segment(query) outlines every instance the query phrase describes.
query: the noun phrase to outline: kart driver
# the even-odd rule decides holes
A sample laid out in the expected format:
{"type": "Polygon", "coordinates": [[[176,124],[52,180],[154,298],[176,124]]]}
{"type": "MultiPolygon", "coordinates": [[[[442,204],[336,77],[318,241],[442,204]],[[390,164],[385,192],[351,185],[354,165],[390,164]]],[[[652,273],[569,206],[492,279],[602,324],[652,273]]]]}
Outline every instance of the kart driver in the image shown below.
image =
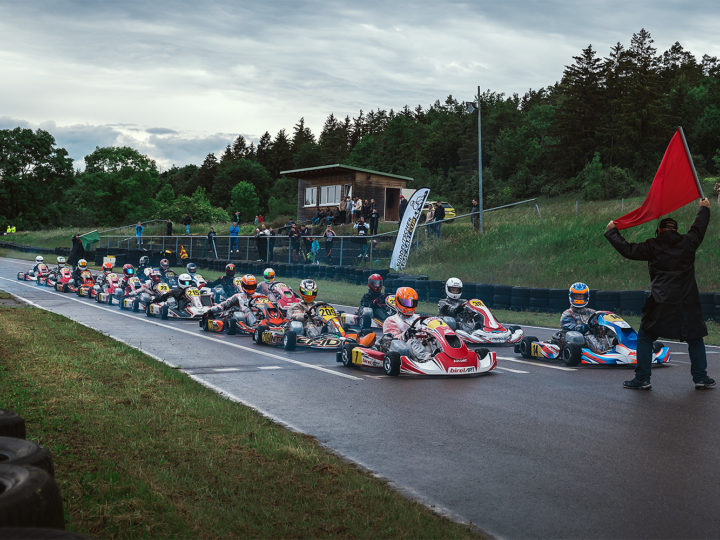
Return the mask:
{"type": "Polygon", "coordinates": [[[174,278],[174,273],[171,269],[170,264],[168,259],[162,259],[159,264],[160,270],[163,280],[167,282],[168,278],[167,274],[170,273],[174,278]]]}
{"type": "Polygon", "coordinates": [[[108,275],[112,272],[112,264],[109,262],[104,262],[102,266],[102,273],[99,273],[95,284],[101,287],[106,283],[108,275]]]}
{"type": "Polygon", "coordinates": [[[78,262],[76,267],[73,272],[72,276],[75,284],[78,285],[82,283],[81,274],[83,271],[87,270],[87,261],[84,259],[80,259],[78,262]]]}
{"type": "Polygon", "coordinates": [[[44,259],[41,255],[37,255],[35,259],[35,264],[32,269],[30,273],[31,276],[37,276],[39,272],[39,266],[44,263],[44,259]]]}
{"type": "Polygon", "coordinates": [[[183,273],[178,278],[178,286],[175,288],[157,297],[154,302],[158,303],[165,302],[171,298],[175,301],[177,309],[181,310],[186,308],[189,303],[185,295],[185,290],[189,287],[194,287],[195,283],[192,277],[188,273],[183,273]]]}
{"type": "Polygon", "coordinates": [[[65,268],[66,264],[66,260],[64,256],[58,256],[57,259],[57,266],[55,271],[59,273],[61,269],[65,268]]]}
{"type": "Polygon", "coordinates": [[[276,302],[276,295],[272,292],[271,287],[275,279],[275,272],[273,268],[268,267],[264,270],[263,274],[264,280],[259,286],[259,292],[264,295],[268,297],[271,301],[276,302]]]}
{"type": "Polygon", "coordinates": [[[235,264],[230,263],[225,266],[225,275],[207,284],[207,286],[211,288],[221,286],[227,299],[231,298],[237,291],[235,283],[235,264]]]}
{"type": "Polygon", "coordinates": [[[130,292],[130,287],[129,282],[131,278],[135,276],[135,269],[133,265],[128,263],[124,265],[122,271],[123,275],[116,289],[115,295],[119,298],[125,296],[130,292]]]}
{"type": "Polygon", "coordinates": [[[368,292],[363,295],[360,302],[360,308],[357,313],[360,314],[363,308],[371,308],[373,311],[373,317],[383,321],[387,318],[386,303],[387,294],[383,293],[383,277],[376,273],[369,276],[368,281],[368,292]]]}
{"type": "Polygon", "coordinates": [[[148,279],[145,281],[141,281],[141,287],[129,293],[128,296],[134,296],[138,295],[142,293],[146,293],[153,297],[157,296],[156,285],[162,282],[162,276],[159,270],[155,269],[151,269],[148,275],[148,279]]]}
{"type": "Polygon", "coordinates": [[[312,338],[319,336],[322,332],[325,322],[316,314],[311,317],[312,308],[316,305],[315,301],[318,291],[318,287],[315,281],[311,279],[305,279],[300,284],[299,291],[302,301],[291,305],[288,309],[288,319],[303,322],[305,337],[312,338]]]}
{"type": "Polygon", "coordinates": [[[464,309],[467,300],[462,298],[463,282],[458,278],[452,277],[447,280],[445,285],[446,297],[438,302],[438,311],[441,316],[457,317],[464,309]]]}
{"type": "Polygon", "coordinates": [[[213,314],[217,314],[232,308],[237,308],[236,310],[244,314],[246,318],[247,324],[251,326],[258,321],[249,306],[250,299],[256,296],[257,284],[257,280],[254,275],[246,274],[241,278],[241,292],[234,294],[224,301],[210,308],[209,313],[213,314]]]}
{"type": "Polygon", "coordinates": [[[590,330],[588,322],[595,313],[593,309],[586,307],[589,303],[590,293],[589,286],[581,282],[575,282],[569,289],[569,296],[570,308],[564,311],[561,316],[561,328],[565,331],[574,331],[582,333],[584,335],[586,342],[593,351],[601,353],[607,351],[612,345],[610,339],[604,335],[600,336],[595,336],[590,330]]]}
{"type": "Polygon", "coordinates": [[[150,260],[148,256],[142,256],[139,260],[139,264],[136,270],[136,273],[141,280],[147,279],[149,276],[149,270],[151,270],[150,264],[150,260]]]}
{"type": "Polygon", "coordinates": [[[429,356],[422,342],[418,339],[407,336],[407,331],[410,327],[420,317],[415,313],[418,303],[418,295],[416,291],[409,287],[402,287],[397,290],[395,297],[398,313],[387,318],[383,325],[383,335],[380,346],[389,346],[388,337],[406,342],[412,353],[418,360],[427,360],[429,356]]]}

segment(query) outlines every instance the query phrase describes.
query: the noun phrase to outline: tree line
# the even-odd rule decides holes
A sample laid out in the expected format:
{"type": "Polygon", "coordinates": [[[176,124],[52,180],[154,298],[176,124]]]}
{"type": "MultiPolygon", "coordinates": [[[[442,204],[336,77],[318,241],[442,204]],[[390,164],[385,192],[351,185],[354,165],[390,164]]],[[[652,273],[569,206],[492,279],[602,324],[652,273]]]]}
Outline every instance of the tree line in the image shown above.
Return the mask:
{"type": "MultiPolygon", "coordinates": [[[[410,187],[429,187],[439,197],[463,209],[477,192],[477,113],[470,113],[458,99],[450,96],[427,107],[361,111],[355,118],[328,116],[317,138],[301,117],[289,133],[283,128],[273,137],[266,131],[255,144],[238,135],[219,156],[208,154],[203,162],[159,171],[154,161],[131,148],[101,147],[85,157],[85,170],[73,171],[71,159],[47,131],[26,129],[0,130],[0,227],[9,222],[25,228],[67,223],[77,225],[128,223],[152,217],[178,219],[188,211],[196,222],[228,220],[231,213],[239,209],[247,221],[259,212],[269,216],[294,215],[297,202],[296,180],[280,176],[279,171],[341,163],[415,178],[410,187]]],[[[644,193],[678,124],[684,128],[699,174],[716,174],[720,168],[720,61],[705,54],[699,60],[677,43],[659,55],[649,32],[643,29],[633,35],[628,46],[617,43],[601,58],[591,44],[582,50],[564,70],[561,80],[550,86],[510,96],[488,90],[477,96],[481,112],[484,202],[487,207],[542,194],[552,196],[573,191],[588,199],[605,199],[644,193]]]]}

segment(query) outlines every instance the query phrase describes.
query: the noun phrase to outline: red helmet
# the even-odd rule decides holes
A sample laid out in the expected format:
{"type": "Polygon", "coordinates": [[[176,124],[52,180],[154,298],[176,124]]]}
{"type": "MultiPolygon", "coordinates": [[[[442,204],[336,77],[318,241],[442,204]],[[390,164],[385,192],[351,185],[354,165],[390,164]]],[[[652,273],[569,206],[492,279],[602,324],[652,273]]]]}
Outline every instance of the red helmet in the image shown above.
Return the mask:
{"type": "Polygon", "coordinates": [[[257,280],[254,275],[246,274],[241,280],[241,286],[244,292],[248,295],[254,294],[257,288],[257,280]]]}
{"type": "Polygon", "coordinates": [[[134,267],[133,265],[128,263],[123,266],[123,274],[128,277],[134,275],[135,271],[134,267]]]}
{"type": "Polygon", "coordinates": [[[105,274],[108,274],[112,272],[112,264],[109,262],[104,262],[102,266],[102,269],[105,274]]]}
{"type": "Polygon", "coordinates": [[[149,275],[150,278],[153,282],[158,283],[162,281],[162,276],[161,272],[157,269],[152,269],[149,275]]]}
{"type": "Polygon", "coordinates": [[[230,263],[226,265],[225,271],[226,275],[231,277],[235,275],[235,265],[232,263],[230,263]]]}
{"type": "Polygon", "coordinates": [[[166,271],[170,268],[170,264],[168,259],[162,259],[160,262],[160,267],[161,269],[166,271]]]}
{"type": "Polygon", "coordinates": [[[383,277],[379,274],[376,273],[369,276],[368,281],[368,286],[371,291],[377,293],[381,293],[383,288],[383,277]]]}

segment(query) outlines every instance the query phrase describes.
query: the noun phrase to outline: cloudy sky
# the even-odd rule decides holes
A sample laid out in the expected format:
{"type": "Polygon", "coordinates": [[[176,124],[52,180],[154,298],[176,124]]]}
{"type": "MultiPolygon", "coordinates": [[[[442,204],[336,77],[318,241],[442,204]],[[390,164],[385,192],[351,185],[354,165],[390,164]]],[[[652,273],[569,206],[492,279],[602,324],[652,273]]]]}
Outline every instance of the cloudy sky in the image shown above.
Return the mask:
{"type": "Polygon", "coordinates": [[[589,43],[603,57],[617,41],[629,46],[631,35],[643,28],[649,30],[660,53],[677,41],[699,58],[705,53],[720,57],[720,4],[717,0],[593,1],[472,0],[463,2],[321,1],[290,0],[258,2],[211,0],[205,2],[185,1],[0,0],[0,129],[20,126],[47,129],[80,165],[83,157],[97,146],[130,145],[156,160],[161,168],[201,162],[209,152],[220,153],[239,133],[255,142],[264,131],[291,130],[301,116],[317,136],[328,114],[357,116],[359,110],[428,106],[450,94],[461,100],[473,100],[477,86],[508,94],[544,87],[559,80],[564,67],[589,43]]]}

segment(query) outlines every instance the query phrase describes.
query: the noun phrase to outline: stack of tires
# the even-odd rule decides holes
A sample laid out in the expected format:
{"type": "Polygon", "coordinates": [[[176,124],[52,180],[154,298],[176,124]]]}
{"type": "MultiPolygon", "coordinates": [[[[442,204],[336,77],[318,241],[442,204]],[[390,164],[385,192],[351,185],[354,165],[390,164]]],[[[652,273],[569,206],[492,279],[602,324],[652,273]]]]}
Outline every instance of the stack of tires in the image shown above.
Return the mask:
{"type": "Polygon", "coordinates": [[[64,530],[64,517],[61,496],[55,480],[52,459],[48,450],[31,441],[25,440],[26,430],[24,419],[11,411],[0,409],[0,538],[82,538],[77,535],[58,533],[57,529],[64,530]]]}

